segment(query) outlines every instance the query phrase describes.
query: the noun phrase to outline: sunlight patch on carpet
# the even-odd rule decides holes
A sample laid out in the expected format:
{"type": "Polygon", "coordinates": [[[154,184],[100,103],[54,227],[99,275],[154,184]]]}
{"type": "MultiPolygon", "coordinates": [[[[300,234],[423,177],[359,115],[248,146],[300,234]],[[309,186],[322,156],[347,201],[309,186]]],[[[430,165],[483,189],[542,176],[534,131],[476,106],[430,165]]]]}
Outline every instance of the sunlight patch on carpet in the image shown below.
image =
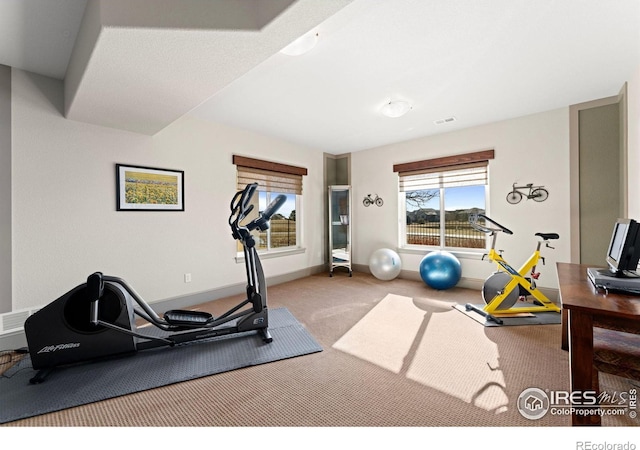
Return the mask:
{"type": "Polygon", "coordinates": [[[396,373],[400,373],[409,350],[422,323],[423,312],[414,305],[411,298],[389,294],[347,333],[332,346],[334,348],[353,355],[396,373]]]}
{"type": "Polygon", "coordinates": [[[505,381],[499,366],[499,357],[497,345],[485,336],[483,327],[469,326],[468,321],[453,309],[454,303],[425,298],[414,298],[389,294],[334,344],[333,348],[349,354],[486,410],[498,413],[506,410],[508,399],[505,393],[505,381]]]}

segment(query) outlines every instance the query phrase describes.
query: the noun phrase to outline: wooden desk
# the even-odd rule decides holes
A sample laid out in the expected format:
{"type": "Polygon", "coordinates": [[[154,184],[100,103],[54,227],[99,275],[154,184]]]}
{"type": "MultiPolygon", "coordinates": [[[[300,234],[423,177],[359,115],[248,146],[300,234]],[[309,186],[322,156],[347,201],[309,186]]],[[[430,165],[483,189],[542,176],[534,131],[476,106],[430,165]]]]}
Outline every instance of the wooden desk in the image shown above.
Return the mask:
{"type": "MultiPolygon", "coordinates": [[[[598,390],[594,378],[595,369],[593,365],[593,328],[597,327],[617,330],[640,334],[640,296],[628,295],[597,290],[587,277],[587,268],[593,266],[564,263],[557,263],[560,295],[562,306],[562,348],[570,351],[570,379],[572,392],[598,390]]],[[[588,417],[573,414],[572,425],[600,425],[600,416],[595,415],[588,417]]]]}

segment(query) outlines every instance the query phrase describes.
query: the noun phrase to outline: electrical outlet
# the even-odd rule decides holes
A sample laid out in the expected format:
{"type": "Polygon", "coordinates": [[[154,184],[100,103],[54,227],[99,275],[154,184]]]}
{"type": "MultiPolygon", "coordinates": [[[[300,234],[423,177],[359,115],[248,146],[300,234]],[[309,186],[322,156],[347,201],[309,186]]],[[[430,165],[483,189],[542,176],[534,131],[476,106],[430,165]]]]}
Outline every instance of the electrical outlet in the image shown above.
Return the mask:
{"type": "Polygon", "coordinates": [[[192,281],[191,274],[192,273],[185,273],[184,276],[184,282],[186,283],[190,283],[192,281]]]}

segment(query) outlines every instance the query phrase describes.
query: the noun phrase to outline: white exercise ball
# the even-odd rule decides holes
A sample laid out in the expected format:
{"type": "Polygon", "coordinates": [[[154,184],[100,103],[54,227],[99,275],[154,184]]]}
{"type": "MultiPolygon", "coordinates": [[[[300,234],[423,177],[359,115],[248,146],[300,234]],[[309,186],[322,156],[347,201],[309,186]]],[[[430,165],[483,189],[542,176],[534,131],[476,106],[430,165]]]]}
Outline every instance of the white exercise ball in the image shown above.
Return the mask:
{"type": "Polygon", "coordinates": [[[392,250],[387,248],[383,248],[373,252],[369,259],[369,268],[372,274],[378,279],[386,281],[396,278],[400,273],[402,266],[401,260],[398,254],[392,250]]]}

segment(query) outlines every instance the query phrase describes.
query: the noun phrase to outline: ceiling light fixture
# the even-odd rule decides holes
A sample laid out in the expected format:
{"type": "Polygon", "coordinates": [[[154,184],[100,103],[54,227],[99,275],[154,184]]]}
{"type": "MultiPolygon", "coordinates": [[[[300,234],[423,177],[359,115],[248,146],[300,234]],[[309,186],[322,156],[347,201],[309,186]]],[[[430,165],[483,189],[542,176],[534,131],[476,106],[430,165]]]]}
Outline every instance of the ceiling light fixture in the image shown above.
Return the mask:
{"type": "Polygon", "coordinates": [[[397,100],[395,101],[390,101],[384,105],[381,110],[384,115],[388,117],[395,118],[405,115],[408,111],[412,109],[412,106],[409,102],[401,100],[397,100]]]}
{"type": "Polygon", "coordinates": [[[279,52],[289,56],[298,56],[308,52],[309,51],[314,48],[317,43],[318,39],[318,33],[313,32],[302,36],[297,39],[288,45],[279,52]]]}

